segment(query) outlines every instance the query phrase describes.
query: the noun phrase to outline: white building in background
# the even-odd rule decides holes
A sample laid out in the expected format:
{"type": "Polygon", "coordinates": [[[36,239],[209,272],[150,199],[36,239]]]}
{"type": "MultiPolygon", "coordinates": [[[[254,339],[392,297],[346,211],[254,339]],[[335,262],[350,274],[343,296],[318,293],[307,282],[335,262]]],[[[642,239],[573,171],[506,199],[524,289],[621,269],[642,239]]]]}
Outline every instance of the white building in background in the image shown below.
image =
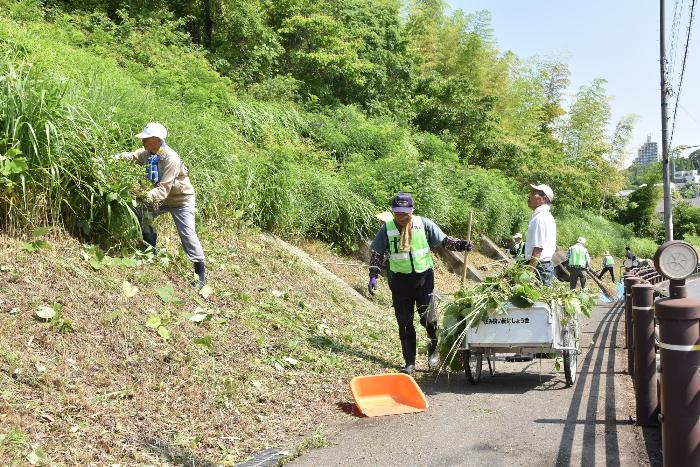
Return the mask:
{"type": "Polygon", "coordinates": [[[650,134],[647,138],[647,142],[642,145],[638,151],[638,155],[633,162],[633,164],[638,165],[646,165],[655,162],[659,161],[658,143],[651,141],[651,137],[650,134]]]}
{"type": "Polygon", "coordinates": [[[674,172],[674,176],[673,181],[677,184],[700,184],[700,172],[697,170],[690,170],[688,171],[678,171],[674,172]]]}

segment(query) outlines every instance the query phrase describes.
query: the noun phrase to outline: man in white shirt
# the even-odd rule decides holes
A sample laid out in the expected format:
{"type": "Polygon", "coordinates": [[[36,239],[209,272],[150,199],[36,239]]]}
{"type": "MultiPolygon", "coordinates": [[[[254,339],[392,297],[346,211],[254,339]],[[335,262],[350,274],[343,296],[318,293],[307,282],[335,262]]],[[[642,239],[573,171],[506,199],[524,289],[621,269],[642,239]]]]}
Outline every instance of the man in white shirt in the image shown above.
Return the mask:
{"type": "Polygon", "coordinates": [[[556,249],[556,223],[550,211],[551,204],[553,200],[553,190],[547,185],[542,184],[538,185],[530,185],[530,193],[528,197],[528,205],[533,211],[528,227],[525,246],[525,259],[535,270],[544,284],[549,286],[553,277],[553,266],[551,261],[556,249]]]}

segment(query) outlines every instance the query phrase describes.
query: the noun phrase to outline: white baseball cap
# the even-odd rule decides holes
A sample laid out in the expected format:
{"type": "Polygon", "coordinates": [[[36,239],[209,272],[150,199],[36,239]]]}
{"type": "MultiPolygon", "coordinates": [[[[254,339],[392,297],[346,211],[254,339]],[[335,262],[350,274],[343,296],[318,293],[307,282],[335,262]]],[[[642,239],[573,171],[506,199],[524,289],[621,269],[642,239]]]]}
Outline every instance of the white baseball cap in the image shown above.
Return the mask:
{"type": "Polygon", "coordinates": [[[553,202],[553,190],[548,185],[544,184],[536,185],[530,184],[530,187],[535,190],[541,191],[546,195],[550,202],[553,202]]]}
{"type": "Polygon", "coordinates": [[[583,237],[578,237],[577,239],[577,243],[584,244],[586,243],[586,239],[583,237]]]}
{"type": "Polygon", "coordinates": [[[513,235],[514,240],[515,239],[518,238],[522,238],[522,234],[519,232],[518,232],[513,235]]]}
{"type": "Polygon", "coordinates": [[[167,138],[167,130],[162,124],[155,122],[149,122],[145,127],[139,134],[135,135],[136,138],[144,139],[152,137],[156,137],[163,141],[167,138]]]}

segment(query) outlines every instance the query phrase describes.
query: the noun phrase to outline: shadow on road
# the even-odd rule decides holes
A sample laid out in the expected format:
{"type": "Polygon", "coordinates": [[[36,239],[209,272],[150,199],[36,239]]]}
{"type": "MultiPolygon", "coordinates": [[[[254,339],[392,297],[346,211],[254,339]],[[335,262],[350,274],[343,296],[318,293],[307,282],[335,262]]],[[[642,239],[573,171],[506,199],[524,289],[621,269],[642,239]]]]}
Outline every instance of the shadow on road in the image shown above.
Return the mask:
{"type": "Polygon", "coordinates": [[[661,449],[661,431],[660,427],[642,427],[642,431],[645,447],[649,461],[650,467],[661,467],[663,464],[661,449]]]}
{"type": "Polygon", "coordinates": [[[623,309],[620,301],[608,310],[598,326],[593,336],[595,344],[586,355],[580,367],[580,372],[576,383],[566,419],[544,419],[536,420],[537,423],[563,423],[564,427],[557,456],[556,465],[561,467],[571,465],[575,434],[577,427],[583,427],[581,465],[620,465],[620,457],[617,426],[629,424],[629,421],[616,419],[615,391],[615,373],[616,336],[623,309]],[[605,409],[603,420],[598,419],[598,405],[603,381],[604,385],[605,409]],[[596,441],[605,443],[604,460],[596,459],[596,441]],[[604,425],[604,439],[596,439],[596,426],[604,425]],[[585,419],[580,421],[578,414],[585,401],[586,405],[585,419]]]}
{"type": "Polygon", "coordinates": [[[473,394],[483,393],[492,394],[521,394],[535,390],[565,389],[563,381],[554,374],[541,374],[520,372],[500,373],[491,376],[484,372],[478,385],[468,382],[464,373],[453,373],[449,375],[441,375],[437,377],[427,376],[418,381],[421,388],[426,395],[434,395],[442,393],[473,394]]]}

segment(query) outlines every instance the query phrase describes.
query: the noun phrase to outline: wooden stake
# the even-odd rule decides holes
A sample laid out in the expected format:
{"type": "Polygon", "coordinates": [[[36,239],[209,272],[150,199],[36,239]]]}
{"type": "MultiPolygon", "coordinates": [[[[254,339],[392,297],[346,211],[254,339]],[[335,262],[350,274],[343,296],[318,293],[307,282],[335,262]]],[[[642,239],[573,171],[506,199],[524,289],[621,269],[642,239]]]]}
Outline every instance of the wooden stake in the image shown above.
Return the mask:
{"type": "MultiPolygon", "coordinates": [[[[467,268],[467,264],[468,250],[465,249],[463,259],[463,271],[461,284],[463,288],[466,280],[467,268]]],[[[467,239],[468,243],[471,239],[472,221],[472,212],[470,209],[468,217],[468,224],[467,239]]]]}

